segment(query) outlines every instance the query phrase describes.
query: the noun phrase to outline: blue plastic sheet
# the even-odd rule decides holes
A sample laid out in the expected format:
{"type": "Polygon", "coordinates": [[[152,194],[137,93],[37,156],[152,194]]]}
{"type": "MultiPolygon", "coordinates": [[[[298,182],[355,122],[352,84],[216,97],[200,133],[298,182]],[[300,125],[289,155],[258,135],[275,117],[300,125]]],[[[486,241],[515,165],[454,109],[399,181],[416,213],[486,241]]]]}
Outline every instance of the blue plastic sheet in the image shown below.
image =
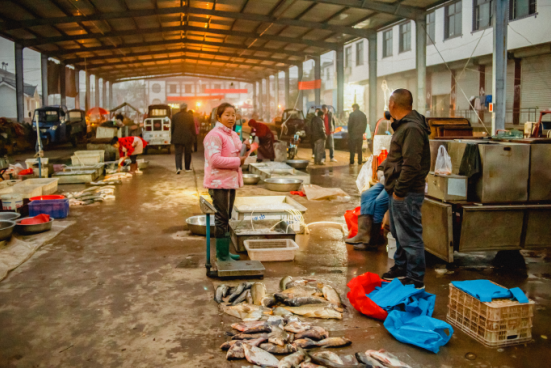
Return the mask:
{"type": "Polygon", "coordinates": [[[434,309],[436,296],[425,291],[416,289],[413,285],[408,285],[404,286],[398,279],[394,279],[391,283],[383,283],[381,287],[376,287],[374,291],[366,295],[370,299],[379,306],[389,312],[395,310],[413,313],[420,315],[432,316],[434,309]]]}
{"type": "Polygon", "coordinates": [[[385,328],[400,342],[411,344],[428,350],[434,353],[438,353],[440,347],[444,345],[450,340],[453,333],[453,327],[445,322],[428,316],[396,311],[391,311],[384,323],[385,328]]]}
{"type": "Polygon", "coordinates": [[[452,284],[459,289],[483,302],[490,302],[494,299],[502,298],[515,299],[521,303],[528,303],[528,299],[521,289],[517,288],[511,289],[510,290],[495,284],[488,280],[470,280],[466,281],[452,281],[452,284]]]}

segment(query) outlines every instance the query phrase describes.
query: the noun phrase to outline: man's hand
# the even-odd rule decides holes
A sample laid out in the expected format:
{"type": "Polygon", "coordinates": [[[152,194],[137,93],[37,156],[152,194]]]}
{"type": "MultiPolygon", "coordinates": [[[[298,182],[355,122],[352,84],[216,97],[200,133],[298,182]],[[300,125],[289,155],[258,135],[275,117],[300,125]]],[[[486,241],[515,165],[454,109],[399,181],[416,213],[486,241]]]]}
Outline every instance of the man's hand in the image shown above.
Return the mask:
{"type": "Polygon", "coordinates": [[[393,191],[393,199],[398,201],[402,201],[406,198],[404,197],[398,197],[393,191]]]}

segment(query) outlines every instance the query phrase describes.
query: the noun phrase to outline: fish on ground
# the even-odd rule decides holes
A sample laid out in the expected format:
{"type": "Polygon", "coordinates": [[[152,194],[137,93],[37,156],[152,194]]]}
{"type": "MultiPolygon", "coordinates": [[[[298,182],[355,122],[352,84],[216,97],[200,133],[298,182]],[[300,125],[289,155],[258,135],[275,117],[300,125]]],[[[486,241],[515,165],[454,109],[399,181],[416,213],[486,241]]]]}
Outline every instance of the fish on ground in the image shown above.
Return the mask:
{"type": "Polygon", "coordinates": [[[278,327],[273,326],[272,331],[269,335],[269,339],[268,340],[269,342],[277,345],[284,346],[289,340],[291,336],[291,335],[282,329],[278,327]]]}
{"type": "Polygon", "coordinates": [[[284,318],[276,315],[277,316],[269,316],[267,321],[265,322],[271,327],[277,327],[281,329],[283,329],[286,322],[284,318]]]}
{"type": "Polygon", "coordinates": [[[316,342],[307,338],[303,338],[305,339],[296,339],[292,344],[292,345],[297,351],[299,348],[306,349],[312,348],[316,347],[316,342]]]}
{"type": "Polygon", "coordinates": [[[352,343],[350,340],[343,337],[330,337],[332,338],[327,338],[320,341],[316,343],[316,346],[323,347],[337,347],[346,346],[352,343]]]}
{"type": "Polygon", "coordinates": [[[301,362],[305,360],[306,356],[306,353],[301,349],[299,349],[299,351],[287,356],[279,361],[278,368],[296,368],[301,362]]]}
{"type": "Polygon", "coordinates": [[[372,350],[367,350],[365,354],[369,357],[373,358],[382,363],[387,367],[411,368],[410,366],[403,362],[398,359],[397,357],[383,349],[378,351],[372,350]]]}
{"type": "Polygon", "coordinates": [[[310,305],[305,305],[298,307],[294,307],[284,306],[285,309],[288,310],[294,314],[301,315],[305,317],[309,317],[327,319],[342,319],[342,314],[339,312],[322,304],[314,304],[310,305]]]}
{"type": "Polygon", "coordinates": [[[271,332],[271,328],[266,321],[248,321],[246,322],[241,322],[232,324],[231,327],[243,333],[249,334],[256,333],[267,332],[271,332]]]}
{"type": "Polygon", "coordinates": [[[275,356],[260,348],[252,346],[247,344],[243,344],[245,353],[245,357],[249,363],[263,367],[278,367],[279,360],[275,356]]]}
{"type": "Polygon", "coordinates": [[[342,303],[341,299],[339,295],[334,288],[329,285],[324,285],[322,289],[323,294],[324,298],[328,300],[331,304],[338,306],[336,307],[341,307],[342,303]]]}
{"type": "Polygon", "coordinates": [[[341,358],[336,354],[332,352],[328,351],[318,351],[320,352],[311,353],[310,355],[311,357],[315,357],[322,358],[334,363],[340,364],[344,364],[341,358]]]}
{"type": "MultiPolygon", "coordinates": [[[[248,295],[250,295],[250,290],[244,290],[242,294],[237,298],[233,301],[232,305],[237,305],[247,300],[248,295]]],[[[250,302],[249,304],[251,304],[250,302]]]]}
{"type": "Polygon", "coordinates": [[[287,284],[289,283],[294,279],[290,276],[284,276],[280,281],[279,286],[281,291],[286,290],[287,288],[287,284]]]}
{"type": "Polygon", "coordinates": [[[274,294],[277,300],[282,301],[293,298],[298,297],[306,297],[315,295],[318,291],[318,289],[313,287],[307,286],[298,286],[296,287],[290,288],[279,292],[279,293],[274,294]]]}
{"type": "MultiPolygon", "coordinates": [[[[263,298],[262,299],[260,305],[265,306],[263,307],[271,308],[275,306],[278,302],[274,295],[268,295],[263,298]]],[[[253,300],[254,302],[254,297],[253,300]]]]}
{"type": "Polygon", "coordinates": [[[309,338],[310,339],[318,341],[321,340],[326,339],[329,337],[329,333],[324,328],[317,326],[313,326],[309,329],[295,334],[295,339],[309,338]]]}
{"type": "MultiPolygon", "coordinates": [[[[220,311],[229,315],[242,319],[246,318],[251,312],[259,310],[262,312],[261,307],[255,305],[245,304],[245,303],[234,306],[228,305],[222,302],[219,306],[220,311]]],[[[262,318],[260,316],[258,319],[262,318]]]]}
{"type": "Polygon", "coordinates": [[[244,321],[257,321],[261,319],[264,315],[264,311],[261,309],[256,309],[258,310],[253,310],[246,315],[241,319],[244,321]]]}
{"type": "Polygon", "coordinates": [[[270,335],[269,333],[259,333],[251,334],[239,333],[241,334],[237,334],[232,337],[232,340],[252,340],[260,338],[264,338],[267,341],[270,335]]]}
{"type": "Polygon", "coordinates": [[[357,360],[361,363],[367,365],[368,367],[375,368],[385,368],[384,364],[375,359],[370,356],[368,356],[364,353],[358,351],[355,355],[357,360]]]}
{"type": "Polygon", "coordinates": [[[273,315],[286,317],[287,316],[292,316],[293,313],[282,307],[277,307],[273,309],[272,312],[273,315]]]}
{"type": "Polygon", "coordinates": [[[324,303],[328,304],[326,300],[322,298],[314,296],[309,296],[307,297],[300,297],[288,298],[283,301],[283,303],[289,306],[297,307],[299,306],[311,304],[320,304],[324,303]]]}
{"type": "Polygon", "coordinates": [[[299,280],[293,280],[286,285],[287,288],[292,288],[298,286],[305,286],[312,283],[317,282],[317,280],[313,279],[301,279],[299,280]]]}
{"type": "Polygon", "coordinates": [[[311,324],[307,322],[292,322],[287,324],[284,328],[286,331],[294,333],[299,333],[303,332],[312,328],[311,324]]]}
{"type": "Polygon", "coordinates": [[[265,296],[266,296],[267,292],[267,290],[265,284],[259,282],[256,282],[252,285],[251,289],[252,303],[256,305],[262,305],[262,301],[265,296]]]}
{"type": "Polygon", "coordinates": [[[228,300],[228,302],[233,303],[234,300],[241,296],[241,295],[244,291],[249,289],[251,288],[253,283],[251,282],[243,282],[233,291],[228,300]]]}
{"type": "Polygon", "coordinates": [[[290,344],[287,344],[284,346],[277,345],[272,343],[264,343],[260,345],[260,348],[272,354],[288,354],[293,352],[297,350],[290,344]]]}
{"type": "Polygon", "coordinates": [[[324,366],[318,365],[314,363],[310,362],[302,362],[299,368],[327,368],[324,366]]]}
{"type": "Polygon", "coordinates": [[[228,350],[226,357],[227,360],[238,359],[245,359],[244,348],[243,346],[245,343],[251,346],[259,346],[262,342],[266,341],[265,337],[252,340],[248,340],[245,342],[242,340],[234,341],[230,341],[229,343],[233,342],[228,350]]]}

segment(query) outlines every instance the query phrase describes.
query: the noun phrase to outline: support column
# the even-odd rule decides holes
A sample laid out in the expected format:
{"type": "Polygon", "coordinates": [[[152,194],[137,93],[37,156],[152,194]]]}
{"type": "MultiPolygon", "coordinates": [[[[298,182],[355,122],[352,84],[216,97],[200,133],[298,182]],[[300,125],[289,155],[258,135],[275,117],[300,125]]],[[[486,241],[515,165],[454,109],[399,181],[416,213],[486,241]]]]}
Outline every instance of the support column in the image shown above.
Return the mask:
{"type": "Polygon", "coordinates": [[[344,45],[340,43],[337,47],[336,55],[337,89],[337,115],[339,118],[342,117],[344,109],[344,45]]]}
{"type": "Polygon", "coordinates": [[[262,120],[263,114],[263,86],[262,79],[260,79],[258,83],[259,83],[259,111],[258,111],[260,119],[262,120]]]}
{"type": "Polygon", "coordinates": [[[513,124],[518,125],[520,124],[520,119],[521,97],[521,59],[515,57],[514,62],[515,62],[514,79],[514,89],[513,112],[513,124]]]}
{"type": "Polygon", "coordinates": [[[285,109],[289,109],[291,105],[290,98],[290,72],[288,68],[286,72],[285,70],[285,81],[284,85],[285,105],[285,109]]]}
{"type": "Polygon", "coordinates": [[[266,102],[267,118],[267,122],[270,122],[271,120],[271,109],[270,90],[270,79],[269,75],[266,79],[266,102]]]}
{"type": "Polygon", "coordinates": [[[60,71],[59,77],[60,89],[60,105],[66,106],[66,66],[64,63],[60,63],[59,69],[60,71]]]}
{"type": "Polygon", "coordinates": [[[103,80],[102,89],[102,104],[104,108],[109,109],[110,107],[109,105],[108,107],[107,92],[107,82],[104,78],[103,80]]]}
{"type": "Polygon", "coordinates": [[[303,94],[302,90],[299,89],[299,82],[302,82],[303,78],[303,63],[301,62],[298,66],[297,88],[298,94],[297,109],[299,110],[303,110],[303,94]]]}
{"type": "Polygon", "coordinates": [[[419,113],[425,115],[427,110],[426,99],[426,16],[424,15],[416,20],[416,58],[417,80],[417,99],[416,108],[419,113]]]}
{"type": "MultiPolygon", "coordinates": [[[[485,76],[485,72],[486,68],[485,65],[480,65],[478,66],[479,74],[479,93],[481,100],[480,102],[482,106],[483,105],[485,104],[486,88],[485,76]]],[[[483,109],[478,111],[477,112],[480,120],[484,123],[484,119],[485,115],[484,114],[485,110],[483,109]]]]}
{"type": "Polygon", "coordinates": [[[374,131],[377,120],[377,77],[377,34],[372,34],[368,39],[369,65],[369,123],[372,130],[374,131]]]}
{"type": "Polygon", "coordinates": [[[75,102],[75,109],[80,109],[80,80],[79,76],[80,70],[75,68],[75,89],[76,93],[75,102]]]}
{"type": "Polygon", "coordinates": [[[101,106],[100,101],[100,94],[99,83],[99,79],[98,75],[95,75],[94,92],[94,106],[100,107],[101,106]]]}
{"type": "Polygon", "coordinates": [[[256,80],[253,84],[252,82],[253,88],[253,112],[257,111],[257,83],[256,80]]]}
{"type": "MultiPolygon", "coordinates": [[[[314,56],[314,78],[317,82],[317,80],[321,80],[321,63],[320,56],[314,56]]],[[[315,105],[317,106],[321,105],[321,85],[320,83],[320,88],[317,88],[313,91],[315,91],[315,105]]]]}
{"type": "Polygon", "coordinates": [[[279,72],[278,72],[274,75],[275,93],[275,98],[274,100],[275,104],[276,112],[275,116],[278,116],[280,111],[279,104],[279,72]]]}
{"type": "Polygon", "coordinates": [[[24,96],[23,57],[23,46],[15,42],[15,66],[16,88],[16,92],[17,122],[23,122],[25,117],[24,114],[24,96]]]}
{"type": "Polygon", "coordinates": [[[457,96],[456,89],[456,80],[455,75],[456,77],[456,72],[455,70],[451,70],[451,87],[450,100],[450,104],[449,109],[450,107],[450,111],[449,115],[452,117],[455,117],[456,105],[457,96]]]}
{"type": "Polygon", "coordinates": [[[91,80],[91,75],[89,72],[85,71],[85,79],[86,83],[85,90],[85,108],[86,112],[90,109],[91,105],[90,107],[91,92],[90,90],[91,80]]]}
{"type": "Polygon", "coordinates": [[[41,54],[41,67],[42,99],[42,106],[47,106],[48,104],[48,76],[47,78],[48,72],[48,56],[44,54],[41,54]]]}
{"type": "Polygon", "coordinates": [[[493,114],[492,115],[492,134],[495,134],[497,130],[505,129],[506,105],[506,85],[507,63],[507,30],[509,14],[509,0],[493,0],[494,12],[492,19],[493,31],[493,68],[492,73],[493,77],[492,90],[493,114]]]}
{"type": "Polygon", "coordinates": [[[114,107],[113,100],[114,102],[113,95],[113,81],[109,81],[109,100],[108,108],[111,109],[114,107]]]}

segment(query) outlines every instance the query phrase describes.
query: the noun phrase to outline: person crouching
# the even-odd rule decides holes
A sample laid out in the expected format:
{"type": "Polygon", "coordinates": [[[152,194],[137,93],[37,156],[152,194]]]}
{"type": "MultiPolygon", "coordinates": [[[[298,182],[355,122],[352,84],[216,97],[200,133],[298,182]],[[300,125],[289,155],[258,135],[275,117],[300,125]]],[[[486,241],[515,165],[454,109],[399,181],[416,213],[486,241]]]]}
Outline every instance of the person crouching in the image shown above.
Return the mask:
{"type": "Polygon", "coordinates": [[[120,158],[118,171],[120,171],[126,159],[130,158],[131,162],[130,169],[130,173],[134,173],[138,172],[137,156],[143,153],[144,148],[146,147],[148,143],[140,137],[132,136],[127,137],[121,137],[123,138],[114,137],[111,142],[112,146],[118,149],[120,158]]]}

